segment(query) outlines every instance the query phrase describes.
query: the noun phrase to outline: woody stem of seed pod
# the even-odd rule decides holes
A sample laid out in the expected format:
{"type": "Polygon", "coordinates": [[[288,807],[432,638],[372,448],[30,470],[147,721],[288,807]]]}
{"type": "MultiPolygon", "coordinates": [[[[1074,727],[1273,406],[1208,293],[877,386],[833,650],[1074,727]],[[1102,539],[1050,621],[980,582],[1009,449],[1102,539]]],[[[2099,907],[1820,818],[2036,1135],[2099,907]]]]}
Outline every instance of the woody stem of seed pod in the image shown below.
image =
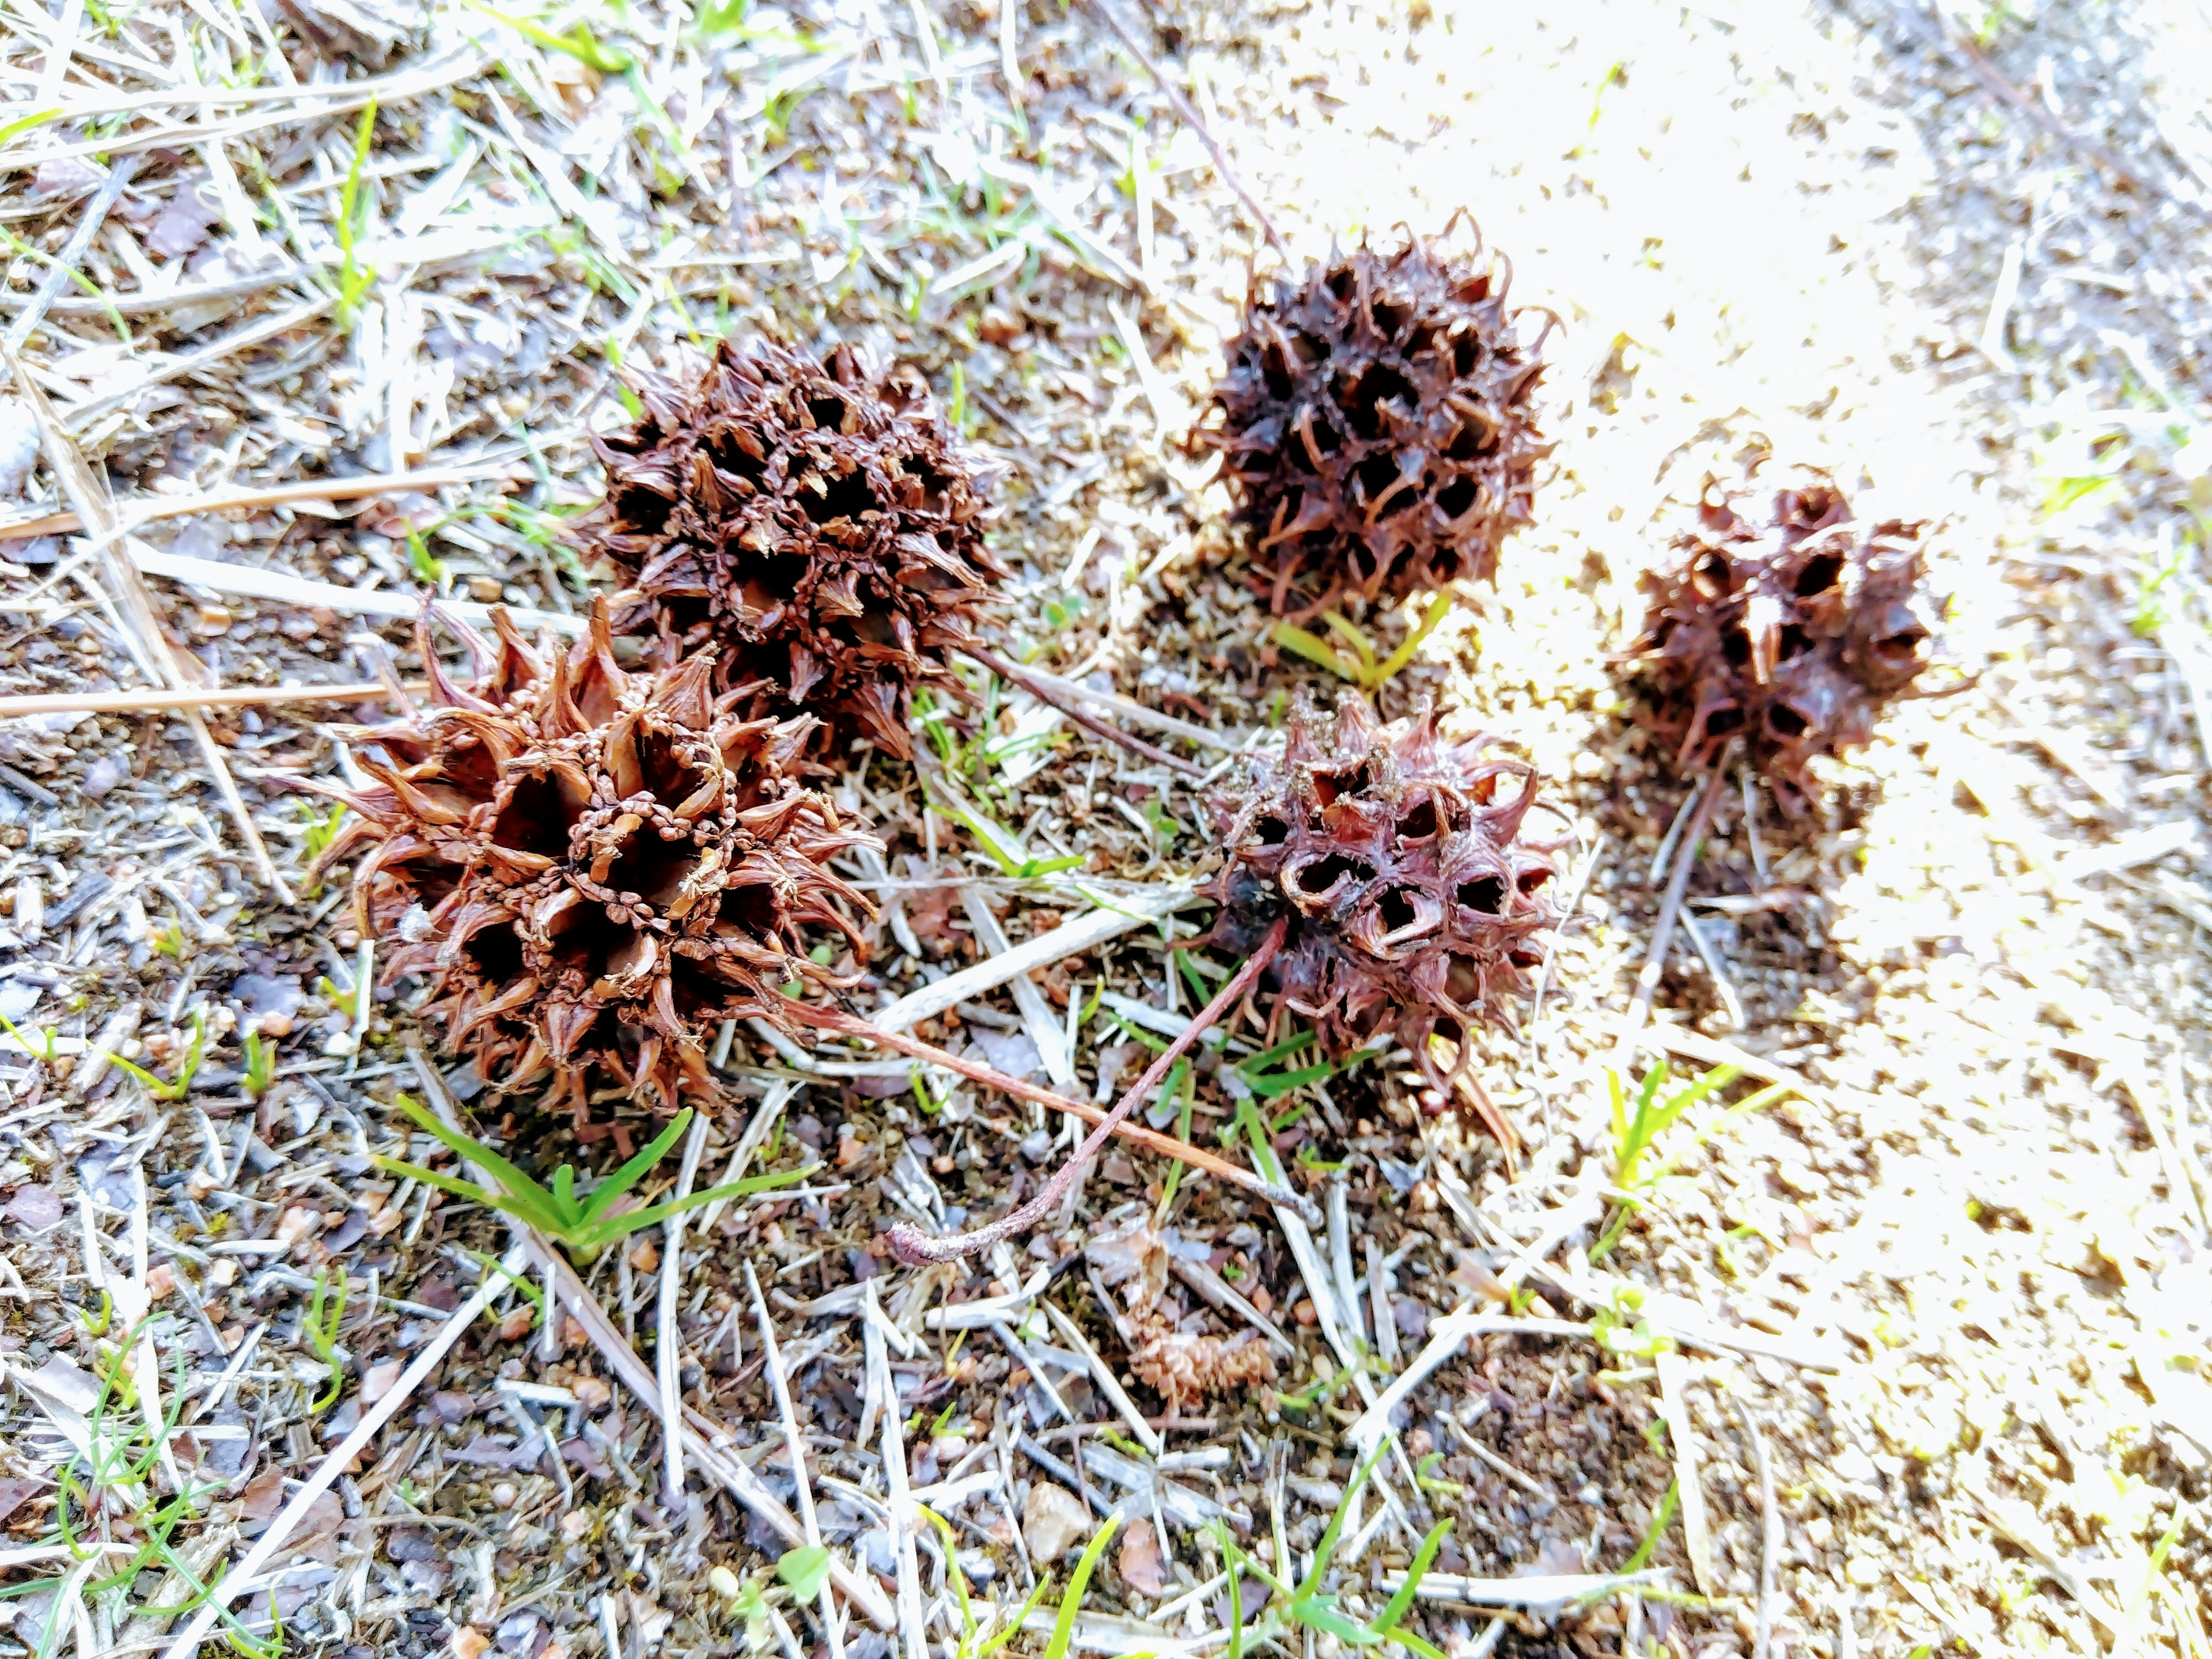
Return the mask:
{"type": "Polygon", "coordinates": [[[1639,971],[1630,1008],[1625,1016],[1613,1058],[1613,1068],[1626,1075],[1631,1069],[1636,1045],[1650,1015],[1692,867],[1725,790],[1723,782],[1739,747],[1733,738],[1698,783],[1700,792],[1692,816],[1682,831],[1645,960],[1639,971]]]}
{"type": "Polygon", "coordinates": [[[1084,710],[1075,701],[1049,687],[996,651],[979,644],[969,644],[957,647],[973,660],[1024,689],[1085,730],[1120,745],[1148,762],[1164,765],[1184,775],[1200,780],[1206,775],[1205,769],[1143,739],[1138,738],[1084,710]]]}
{"type": "Polygon", "coordinates": [[[894,1226],[887,1236],[893,1255],[904,1264],[921,1265],[952,1261],[1027,1231],[1061,1202],[1091,1158],[1140,1102],[1149,1097],[1175,1062],[1244,996],[1279,951],[1288,933],[1288,915],[1278,916],[1256,950],[1200,1013],[1152,1063],[1118,1103],[1034,1198],[993,1224],[966,1232],[932,1237],[907,1222],[894,1226]]]}
{"type": "MultiPolygon", "coordinates": [[[[784,1012],[824,1032],[858,1038],[1015,1097],[1073,1115],[1095,1126],[1108,1115],[1095,1106],[1061,1095],[901,1032],[887,1030],[841,1011],[793,1000],[784,1012]]],[[[1253,1193],[1271,1204],[1288,1206],[1314,1224],[1320,1224],[1320,1212],[1301,1194],[1267,1180],[1212,1152],[1138,1123],[1121,1123],[1115,1133],[1158,1155],[1172,1158],[1253,1193]]]]}

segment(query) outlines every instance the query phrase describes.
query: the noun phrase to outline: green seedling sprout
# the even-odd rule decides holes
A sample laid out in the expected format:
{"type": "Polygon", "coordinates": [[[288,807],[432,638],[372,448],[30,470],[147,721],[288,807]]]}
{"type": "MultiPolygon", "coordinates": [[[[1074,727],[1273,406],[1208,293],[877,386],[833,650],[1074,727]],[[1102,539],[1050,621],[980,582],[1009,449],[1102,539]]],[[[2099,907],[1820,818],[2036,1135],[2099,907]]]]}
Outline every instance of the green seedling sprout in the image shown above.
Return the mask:
{"type": "Polygon", "coordinates": [[[31,1034],[40,1039],[35,1047],[30,1038],[3,1014],[0,1014],[0,1024],[27,1054],[50,1065],[57,1059],[56,1038],[52,1032],[33,1027],[31,1034]]]}
{"type": "Polygon", "coordinates": [[[351,161],[342,188],[333,232],[340,256],[336,318],[342,331],[350,333],[355,326],[359,303],[376,281],[378,271],[361,261],[359,248],[369,205],[362,191],[363,172],[373,143],[378,102],[372,97],[362,109],[356,125],[351,161]]]}
{"type": "Polygon", "coordinates": [[[1120,1514],[1109,1514],[1085,1548],[1072,1575],[1066,1594],[1063,1597],[1043,1659],[1066,1659],[1072,1643],[1074,1622],[1097,1563],[1121,1521],[1120,1514]]]}
{"type": "Polygon", "coordinates": [[[1450,595],[1437,594],[1418,628],[1389,656],[1378,660],[1366,635],[1348,619],[1334,611],[1324,613],[1323,620],[1346,648],[1340,648],[1308,630],[1286,622],[1278,623],[1272,635],[1276,642],[1296,654],[1325,668],[1371,694],[1402,672],[1419,647],[1450,613],[1450,595]]]}
{"type": "Polygon", "coordinates": [[[801,1603],[816,1601],[829,1574],[830,1558],[827,1547],[813,1544],[786,1552],[777,1559],[776,1572],[779,1578],[792,1589],[794,1595],[801,1603]]]}
{"type": "Polygon", "coordinates": [[[1619,1208],[1611,1225],[1590,1251],[1591,1261],[1601,1261],[1615,1247],[1631,1214],[1642,1208],[1650,1192],[1670,1174],[1677,1163],[1697,1147],[1723,1133],[1738,1121],[1794,1091],[1787,1084],[1773,1084],[1730,1107],[1704,1128],[1680,1140],[1647,1169],[1644,1160],[1654,1156],[1658,1140],[1692,1108],[1740,1077],[1741,1068],[1730,1065],[1717,1066],[1670,1094],[1666,1091],[1671,1072],[1663,1060],[1645,1073],[1631,1100],[1620,1072],[1606,1069],[1615,1156],[1615,1197],[1619,1208]]]}
{"type": "MultiPolygon", "coordinates": [[[[1228,1653],[1236,1659],[1248,1641],[1263,1646],[1285,1633],[1285,1625],[1334,1637],[1348,1648],[1373,1648],[1394,1642],[1424,1659],[1444,1659],[1444,1656],[1425,1639],[1399,1628],[1452,1524],[1441,1521],[1424,1536],[1401,1587],[1375,1620],[1362,1625],[1344,1611],[1337,1594],[1322,1589],[1353,1498],[1388,1448],[1379,1447],[1358,1470],[1315,1549],[1310,1571],[1295,1587],[1239,1547],[1220,1518],[1212,1523],[1228,1573],[1231,1608],[1228,1653]],[[1279,1615],[1273,1605],[1249,1638],[1243,1628],[1242,1573],[1248,1571],[1270,1586],[1284,1607],[1279,1615]]],[[[1288,1560],[1279,1547],[1279,1561],[1288,1560]]]]}
{"type": "Polygon", "coordinates": [[[110,1060],[139,1079],[153,1099],[165,1103],[185,1100],[204,1056],[205,1025],[204,1012],[196,1007],[191,1013],[192,1032],[176,1079],[167,1083],[149,1071],[118,1054],[110,1054],[110,1060]]]}
{"type": "Polygon", "coordinates": [[[343,1389],[345,1359],[337,1340],[348,1296],[344,1273],[319,1270],[301,1326],[301,1337],[329,1370],[330,1389],[310,1406],[311,1413],[319,1414],[336,1404],[343,1389]],[[330,1295],[335,1279],[335,1296],[330,1295]]]}
{"type": "Polygon", "coordinates": [[[357,1000],[360,988],[341,989],[329,975],[321,975],[318,981],[318,994],[331,1002],[335,1009],[344,1016],[349,1024],[358,1020],[357,1000]]]}
{"type": "Polygon", "coordinates": [[[245,1036],[243,1046],[245,1066],[242,1085],[247,1094],[258,1101],[267,1093],[273,1083],[277,1046],[274,1039],[261,1032],[252,1030],[245,1036]]]}
{"type": "Polygon", "coordinates": [[[416,1126],[490,1176],[500,1190],[491,1193],[458,1177],[380,1154],[374,1161],[379,1169],[495,1208],[559,1243],[580,1264],[588,1263],[609,1245],[641,1229],[714,1202],[781,1187],[807,1178],[822,1166],[817,1163],[796,1170],[752,1176],[619,1214],[611,1212],[617,1201],[633,1190],[683,1135],[694,1114],[684,1108],[653,1141],[600,1183],[586,1201],[576,1199],[574,1166],[564,1164],[556,1170],[550,1189],[484,1145],[448,1127],[410,1097],[399,1095],[394,1103],[416,1126]]]}

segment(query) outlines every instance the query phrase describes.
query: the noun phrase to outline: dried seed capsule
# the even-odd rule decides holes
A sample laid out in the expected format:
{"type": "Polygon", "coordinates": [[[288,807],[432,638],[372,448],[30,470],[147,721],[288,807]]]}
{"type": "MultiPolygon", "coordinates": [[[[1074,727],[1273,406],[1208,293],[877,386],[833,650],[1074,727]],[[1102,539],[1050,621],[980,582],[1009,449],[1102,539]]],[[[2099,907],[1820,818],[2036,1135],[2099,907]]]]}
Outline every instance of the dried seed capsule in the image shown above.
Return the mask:
{"type": "Polygon", "coordinates": [[[866,902],[826,866],[841,851],[879,843],[789,775],[812,722],[740,719],[733,695],[714,696],[712,650],[671,669],[627,672],[616,663],[603,600],[585,641],[534,651],[497,611],[497,647],[466,635],[486,672],[467,690],[445,678],[423,626],[418,630],[433,685],[433,707],[356,734],[374,787],[349,798],[355,812],[324,860],[358,859],[353,885],[359,926],[380,939],[387,975],[420,974],[435,988],[423,1012],[495,1089],[517,1090],[546,1079],[582,1126],[588,1121],[592,1085],[600,1082],[667,1116],[684,1094],[711,1100],[720,1092],[704,1057],[722,1019],[755,1015],[783,1024],[781,984],[840,982],[806,954],[803,930],[828,926],[861,943],[844,907],[866,911],[866,902]]]}
{"type": "Polygon", "coordinates": [[[638,388],[644,415],[630,430],[593,441],[608,474],[606,499],[572,531],[580,551],[605,555],[630,586],[617,607],[623,627],[659,631],[658,660],[673,662],[711,642],[719,647],[717,690],[746,687],[745,713],[779,715],[803,707],[822,718],[823,744],[837,754],[856,736],[903,757],[908,750],[904,703],[918,682],[944,672],[947,651],[969,637],[981,607],[1006,572],[983,544],[986,500],[916,370],[902,366],[884,374],[844,344],[822,360],[770,339],[737,346],[724,339],[702,373],[684,386],[653,380],[638,388]]]}
{"type": "Polygon", "coordinates": [[[1474,258],[1441,256],[1419,239],[1388,257],[1361,248],[1310,264],[1302,281],[1273,278],[1270,293],[1254,291],[1213,399],[1221,416],[1206,435],[1224,453],[1225,474],[1279,612],[1315,611],[1347,594],[1394,599],[1492,573],[1503,537],[1531,521],[1534,464],[1550,451],[1533,422],[1532,393],[1543,366],[1505,306],[1508,282],[1474,258]]]}
{"type": "Polygon", "coordinates": [[[1738,511],[1753,495],[1706,481],[1696,530],[1680,538],[1666,556],[1639,580],[1649,606],[1644,631],[1631,650],[1645,691],[1640,718],[1686,770],[1711,764],[1731,737],[1741,737],[1747,758],[1790,812],[1802,811],[1809,760],[1867,743],[1881,709],[1908,688],[1929,661],[1943,605],[1929,591],[1923,524],[1889,520],[1866,526],[1853,520],[1846,497],[1826,476],[1810,474],[1773,495],[1771,512],[1756,520],[1738,511]]]}
{"type": "Polygon", "coordinates": [[[1491,752],[1488,738],[1440,739],[1425,704],[1412,719],[1382,728],[1361,699],[1347,693],[1330,728],[1321,727],[1303,694],[1291,713],[1289,738],[1281,759],[1255,758],[1246,784],[1212,802],[1226,856],[1208,894],[1220,906],[1211,941],[1243,951],[1287,909],[1292,927],[1267,979],[1288,1013],[1311,1023],[1326,1052],[1340,1056],[1380,1036],[1396,1036],[1434,1078],[1427,1038],[1507,1021],[1511,1000],[1527,990],[1525,970],[1540,962],[1534,935],[1556,923],[1548,890],[1557,868],[1546,849],[1520,838],[1536,781],[1528,763],[1491,752]]]}

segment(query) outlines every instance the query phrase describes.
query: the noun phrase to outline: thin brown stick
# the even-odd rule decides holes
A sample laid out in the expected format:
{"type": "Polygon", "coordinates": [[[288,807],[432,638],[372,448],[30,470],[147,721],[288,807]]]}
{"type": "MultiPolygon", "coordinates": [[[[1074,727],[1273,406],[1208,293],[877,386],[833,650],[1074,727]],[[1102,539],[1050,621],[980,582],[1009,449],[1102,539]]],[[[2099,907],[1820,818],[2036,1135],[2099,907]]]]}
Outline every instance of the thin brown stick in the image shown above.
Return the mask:
{"type": "MultiPolygon", "coordinates": [[[[0,698],[0,720],[54,713],[135,714],[188,709],[238,708],[317,702],[365,702],[388,699],[391,689],[380,683],[331,685],[250,687],[164,691],[128,691],[30,695],[0,698]]],[[[428,690],[427,682],[411,682],[406,689],[418,693],[428,690]]]]}
{"type": "MultiPolygon", "coordinates": [[[[442,487],[508,476],[507,465],[445,468],[409,472],[307,480],[282,485],[212,491],[193,496],[131,498],[116,504],[116,516],[133,528],[161,520],[307,500],[336,501],[379,495],[424,492],[442,487]]],[[[76,511],[62,511],[30,518],[0,521],[0,540],[83,533],[85,524],[76,511]]]]}
{"type": "Polygon", "coordinates": [[[1024,1231],[1063,1200],[1090,1160],[1141,1100],[1149,1097],[1175,1061],[1241,999],[1280,950],[1287,933],[1288,916],[1279,916],[1255,952],[1176,1039],[1162,1052],[1107,1116],[1032,1200],[993,1224],[963,1233],[932,1237],[906,1222],[891,1228],[888,1237],[894,1255],[909,1266],[951,1261],[1024,1231]]]}
{"type": "Polygon", "coordinates": [[[1213,161],[1222,178],[1256,219],[1270,245],[1286,260],[1291,257],[1288,246],[1260,201],[1249,191],[1188,96],[1166,75],[1121,21],[1109,0],[1091,0],[1092,6],[1133,56],[1136,58],[1166,96],[1177,118],[1197,135],[1213,161]]]}
{"type": "Polygon", "coordinates": [[[1085,730],[1121,745],[1146,761],[1164,765],[1184,775],[1197,779],[1206,775],[1204,769],[1121,730],[1081,708],[1073,699],[1048,685],[996,651],[977,643],[961,647],[962,653],[1005,678],[1017,684],[1085,730]]]}
{"type": "MultiPolygon", "coordinates": [[[[1105,1121],[1108,1114],[1097,1106],[1070,1097],[934,1046],[902,1032],[886,1030],[841,1011],[795,1002],[787,1012],[827,1032],[855,1037],[951,1072],[985,1086],[1056,1109],[1095,1126],[1105,1121]]],[[[1301,1212],[1310,1208],[1309,1200],[1204,1149],[1133,1121],[1123,1121],[1113,1131],[1117,1136],[1162,1155],[1170,1157],[1249,1191],[1272,1203],[1285,1205],[1301,1212]]]]}
{"type": "Polygon", "coordinates": [[[1724,790],[1723,781],[1732,762],[1734,743],[1704,780],[1698,803],[1676,847],[1673,867],[1644,963],[1639,971],[1630,1009],[1625,1017],[1614,1055],[1616,1068],[1626,1073],[1632,1060],[1635,1045],[1650,1014],[1691,872],[1724,790]]]}

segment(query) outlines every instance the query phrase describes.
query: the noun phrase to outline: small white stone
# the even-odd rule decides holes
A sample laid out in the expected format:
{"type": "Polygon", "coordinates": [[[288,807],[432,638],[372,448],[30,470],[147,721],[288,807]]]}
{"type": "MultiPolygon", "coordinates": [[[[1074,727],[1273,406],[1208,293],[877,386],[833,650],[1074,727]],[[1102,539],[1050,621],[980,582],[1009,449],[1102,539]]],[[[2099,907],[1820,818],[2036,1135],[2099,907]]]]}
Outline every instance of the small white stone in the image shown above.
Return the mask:
{"type": "Polygon", "coordinates": [[[1023,1532],[1032,1559],[1041,1565],[1057,1560],[1071,1546],[1086,1537],[1091,1529],[1091,1517],[1086,1505],[1063,1487],[1048,1481],[1038,1480],[1031,1486],[1023,1510],[1023,1532]]]}

